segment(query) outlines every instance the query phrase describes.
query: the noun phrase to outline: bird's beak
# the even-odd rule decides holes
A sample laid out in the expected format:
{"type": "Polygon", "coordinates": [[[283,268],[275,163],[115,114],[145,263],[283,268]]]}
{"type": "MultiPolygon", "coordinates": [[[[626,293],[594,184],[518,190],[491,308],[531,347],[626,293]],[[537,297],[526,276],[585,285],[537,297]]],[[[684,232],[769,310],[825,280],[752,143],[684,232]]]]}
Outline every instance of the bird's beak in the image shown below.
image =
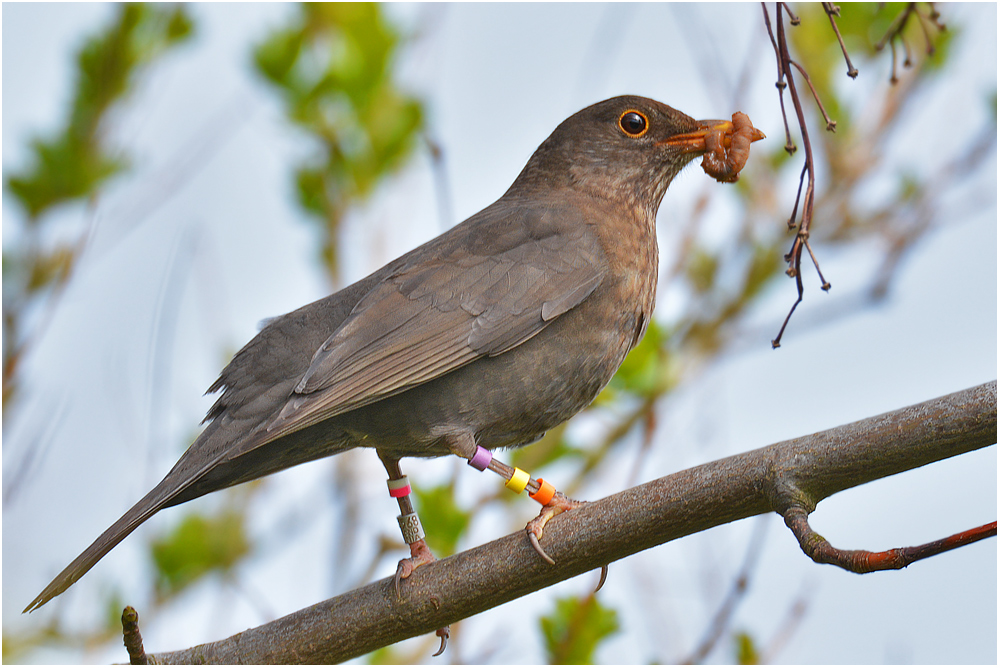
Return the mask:
{"type": "MultiPolygon", "coordinates": [[[[697,120],[698,129],[692,132],[675,135],[659,143],[679,148],[684,152],[694,152],[703,153],[707,150],[706,141],[706,136],[710,134],[721,134],[723,147],[729,150],[735,130],[735,126],[732,121],[718,120],[697,120]]],[[[751,128],[750,141],[754,142],[765,138],[764,133],[755,128],[751,128]]]]}

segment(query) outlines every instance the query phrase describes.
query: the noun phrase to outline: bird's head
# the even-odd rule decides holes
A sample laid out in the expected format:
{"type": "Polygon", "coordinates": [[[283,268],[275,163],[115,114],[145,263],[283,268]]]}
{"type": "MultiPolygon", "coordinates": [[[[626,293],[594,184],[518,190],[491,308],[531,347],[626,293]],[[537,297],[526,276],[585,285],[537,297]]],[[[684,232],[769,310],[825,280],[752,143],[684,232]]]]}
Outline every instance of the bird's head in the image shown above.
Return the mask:
{"type": "MultiPolygon", "coordinates": [[[[511,188],[511,193],[529,193],[537,189],[572,188],[647,211],[654,216],[670,182],[689,162],[711,149],[706,140],[724,143],[722,151],[728,151],[734,129],[733,122],[718,120],[697,120],[671,107],[651,99],[637,96],[620,96],[597,103],[578,112],[562,122],[534,153],[511,188]]],[[[749,142],[763,138],[763,134],[751,127],[749,142]]]]}

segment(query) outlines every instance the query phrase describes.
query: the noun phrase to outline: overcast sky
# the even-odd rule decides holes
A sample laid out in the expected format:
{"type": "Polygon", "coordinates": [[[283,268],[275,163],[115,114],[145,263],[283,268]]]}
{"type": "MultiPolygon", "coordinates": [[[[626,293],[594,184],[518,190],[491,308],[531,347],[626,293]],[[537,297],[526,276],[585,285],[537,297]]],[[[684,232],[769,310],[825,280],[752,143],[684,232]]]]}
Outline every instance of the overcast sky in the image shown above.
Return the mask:
{"type": "MultiPolygon", "coordinates": [[[[24,403],[3,434],[4,497],[26,452],[39,455],[3,512],[3,632],[38,629],[55,613],[87,629],[95,598],[110,588],[147,591],[140,539],[128,539],[66,595],[30,617],[18,614],[46,582],[162,477],[179,454],[176,444],[191,441],[211,400],[201,396],[231,353],[253,335],[259,321],[320,298],[330,289],[315,262],[315,242],[292,197],[290,169],[309,149],[285,123],[276,100],[249,69],[251,48],[296,11],[291,5],[189,5],[198,29],[192,42],[158,64],[114,125],[113,136],[133,159],[134,171],[114,182],[93,210],[71,205],[56,213],[68,228],[94,216],[97,229],[58,309],[25,365],[24,403]]],[[[859,287],[878,264],[875,250],[825,254],[824,272],[835,288],[829,297],[812,288],[778,351],[768,345],[795,293],[791,280],[773,292],[755,314],[760,334],[668,401],[642,480],[995,380],[997,367],[997,227],[995,145],[987,173],[976,175],[976,192],[941,212],[942,225],[908,258],[885,305],[818,327],[814,309],[859,287]]],[[[520,5],[393,6],[398,22],[421,34],[400,60],[400,79],[427,103],[429,130],[445,150],[452,224],[499,198],[535,148],[561,120],[586,105],[623,92],[651,96],[699,118],[731,115],[725,87],[701,77],[691,49],[709,44],[733,82],[745,58],[760,59],[742,109],[775,143],[784,141],[774,87],[774,62],[757,5],[520,5]]],[[[997,663],[996,540],[990,540],[895,572],[858,576],[809,562],[774,515],[760,567],[734,624],[766,642],[780,627],[794,600],[807,592],[809,612],[777,661],[795,663],[997,663]]],[[[741,561],[757,519],[706,532],[614,564],[600,598],[621,613],[624,630],[604,643],[598,656],[605,663],[677,661],[696,645],[741,561]],[[643,588],[653,575],[662,586],[653,592],[643,588]]],[[[839,547],[879,549],[922,543],[996,519],[996,451],[994,447],[836,495],[813,514],[813,526],[839,547]]],[[[29,137],[57,127],[71,92],[74,53],[115,11],[108,5],[4,4],[3,9],[3,168],[23,166],[29,137]]],[[[147,651],[173,650],[222,637],[264,622],[251,597],[279,616],[342,591],[326,556],[339,513],[324,497],[319,525],[303,533],[300,544],[255,558],[240,574],[253,594],[190,591],[142,627],[147,651]]],[[[947,81],[917,104],[888,160],[920,172],[965,144],[988,121],[986,99],[996,91],[996,5],[941,5],[944,20],[960,31],[947,81]]],[[[423,153],[363,211],[350,215],[343,234],[345,282],[355,280],[443,230],[429,158],[423,153]]],[[[584,594],[595,584],[585,575],[462,624],[464,649],[497,649],[493,661],[538,663],[544,656],[535,617],[551,608],[552,595],[584,594]],[[520,644],[506,648],[491,635],[497,628],[520,644]]],[[[329,463],[317,463],[280,475],[255,513],[261,527],[273,526],[281,507],[311,508],[329,476],[329,463]]],[[[361,453],[352,466],[368,478],[375,525],[351,547],[354,562],[373,554],[378,536],[394,527],[394,509],[384,503],[384,472],[373,453],[361,453]]],[[[672,185],[659,214],[661,231],[701,193],[705,175],[692,167],[672,185]]],[[[45,652],[36,661],[123,661],[119,639],[96,651],[45,652]]],[[[887,58],[862,70],[855,95],[870,95],[888,75],[887,58]]],[[[408,463],[410,480],[436,481],[451,470],[449,461],[408,463]]],[[[586,493],[594,499],[626,486],[628,465],[586,493]]],[[[3,200],[4,237],[21,216],[8,197],[3,200]]],[[[526,502],[510,506],[525,520],[537,511],[526,502]]],[[[731,644],[710,659],[730,661],[731,644]]],[[[168,527],[170,510],[149,523],[168,527]]],[[[395,569],[387,559],[377,577],[395,569]]]]}

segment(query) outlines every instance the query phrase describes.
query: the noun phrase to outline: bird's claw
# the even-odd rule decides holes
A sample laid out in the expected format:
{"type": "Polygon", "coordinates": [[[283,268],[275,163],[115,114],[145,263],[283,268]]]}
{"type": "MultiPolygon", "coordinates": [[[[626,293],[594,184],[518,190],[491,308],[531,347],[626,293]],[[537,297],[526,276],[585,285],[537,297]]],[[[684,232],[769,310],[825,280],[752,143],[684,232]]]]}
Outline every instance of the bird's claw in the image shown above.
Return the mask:
{"type": "Polygon", "coordinates": [[[436,635],[440,637],[441,641],[438,651],[431,656],[435,657],[443,654],[447,647],[448,640],[450,637],[450,626],[444,626],[446,627],[440,628],[436,631],[436,635]]]}
{"type": "Polygon", "coordinates": [[[401,598],[401,591],[400,584],[401,580],[407,578],[412,573],[414,566],[411,559],[407,558],[401,560],[398,564],[394,579],[394,586],[397,599],[401,598]]]}
{"type": "Polygon", "coordinates": [[[555,561],[548,555],[540,545],[538,537],[532,530],[530,526],[525,528],[529,541],[536,552],[550,565],[555,565],[555,561]]]}
{"type": "Polygon", "coordinates": [[[599,582],[593,593],[597,593],[602,588],[605,583],[607,579],[609,568],[608,570],[608,565],[603,565],[601,568],[601,572],[599,582]]]}

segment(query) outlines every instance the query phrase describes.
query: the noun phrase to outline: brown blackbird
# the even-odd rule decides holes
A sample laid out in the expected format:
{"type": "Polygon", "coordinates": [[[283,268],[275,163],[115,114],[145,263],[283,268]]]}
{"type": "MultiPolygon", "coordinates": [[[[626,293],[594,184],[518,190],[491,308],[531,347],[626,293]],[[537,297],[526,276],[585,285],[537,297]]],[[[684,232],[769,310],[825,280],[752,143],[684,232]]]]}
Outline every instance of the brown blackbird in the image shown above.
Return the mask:
{"type": "MultiPolygon", "coordinates": [[[[670,107],[643,97],[621,96],[590,106],[567,119],[540,145],[506,194],[481,212],[343,290],[271,321],[237,353],[208,392],[222,392],[206,417],[207,426],[162,481],[68,566],[25,608],[32,611],[67,589],[127,535],[161,509],[305,462],[359,447],[375,448],[395,481],[403,514],[410,506],[398,459],[458,454],[470,460],[493,449],[526,445],[589,405],[643,335],[653,311],[657,274],[656,212],[672,178],[697,155],[705,154],[704,169],[721,180],[735,181],[753,140],[763,137],[742,113],[730,121],[697,121],[670,107]]],[[[398,574],[405,578],[413,567],[431,558],[418,529],[403,532],[414,558],[398,574]]],[[[570,506],[558,492],[552,501],[543,500],[550,515],[570,506]]],[[[541,483],[528,479],[528,491],[537,492],[541,483]]],[[[509,477],[510,468],[489,466],[509,477]]]]}

